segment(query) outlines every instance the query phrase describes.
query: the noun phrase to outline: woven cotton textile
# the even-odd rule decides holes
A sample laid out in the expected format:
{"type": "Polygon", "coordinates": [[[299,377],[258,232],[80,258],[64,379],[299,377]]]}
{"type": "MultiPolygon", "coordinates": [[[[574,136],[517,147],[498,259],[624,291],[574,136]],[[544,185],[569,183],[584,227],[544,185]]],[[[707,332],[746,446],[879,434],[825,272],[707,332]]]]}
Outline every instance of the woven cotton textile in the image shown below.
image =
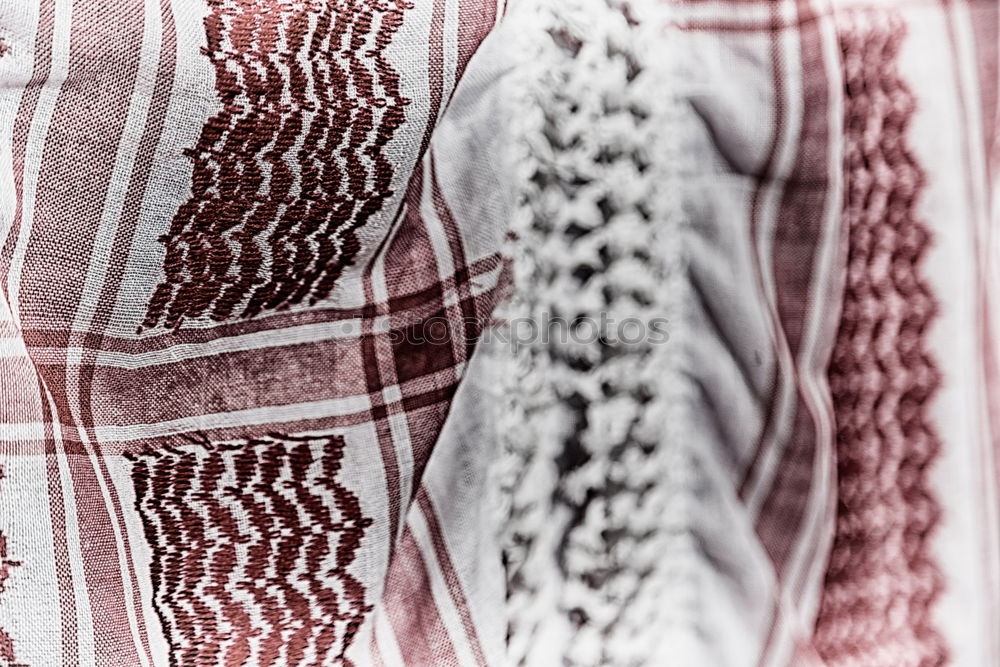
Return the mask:
{"type": "MultiPolygon", "coordinates": [[[[445,500],[422,486],[423,473],[481,326],[487,323],[499,278],[503,217],[489,211],[490,157],[471,153],[461,126],[449,133],[444,117],[468,115],[485,99],[460,89],[471,58],[505,10],[498,2],[323,1],[57,2],[0,3],[3,263],[2,425],[3,519],[2,663],[32,665],[355,665],[425,654],[428,664],[484,661],[484,646],[498,653],[490,608],[462,592],[461,553],[448,550],[437,509],[445,500]],[[423,323],[434,320],[463,322],[444,345],[422,337],[423,323]]],[[[488,67],[469,77],[481,88],[500,76],[488,67]]]]}
{"type": "Polygon", "coordinates": [[[991,0],[0,0],[0,666],[373,666],[1000,667],[1000,273],[1000,179],[1000,4],[991,0]]]}

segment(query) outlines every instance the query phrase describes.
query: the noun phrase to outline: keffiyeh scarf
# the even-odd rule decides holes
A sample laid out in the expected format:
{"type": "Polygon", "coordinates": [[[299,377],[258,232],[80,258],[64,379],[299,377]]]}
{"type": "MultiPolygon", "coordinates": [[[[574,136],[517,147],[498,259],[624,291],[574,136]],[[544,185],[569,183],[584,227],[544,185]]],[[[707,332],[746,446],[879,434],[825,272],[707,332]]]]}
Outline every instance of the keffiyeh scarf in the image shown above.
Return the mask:
{"type": "Polygon", "coordinates": [[[998,311],[1000,4],[989,0],[0,0],[0,665],[356,665],[993,666],[1000,666],[1000,321],[998,311]]]}

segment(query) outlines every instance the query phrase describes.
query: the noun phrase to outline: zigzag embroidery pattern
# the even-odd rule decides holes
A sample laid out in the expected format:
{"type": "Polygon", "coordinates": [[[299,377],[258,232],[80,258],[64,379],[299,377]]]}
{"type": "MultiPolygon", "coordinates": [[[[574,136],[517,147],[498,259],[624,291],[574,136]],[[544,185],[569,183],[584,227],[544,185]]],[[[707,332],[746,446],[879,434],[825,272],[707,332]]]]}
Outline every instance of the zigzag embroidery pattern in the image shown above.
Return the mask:
{"type": "Polygon", "coordinates": [[[160,326],[176,329],[189,319],[208,318],[215,321],[252,317],[264,311],[323,300],[361,248],[355,233],[392,197],[393,166],[383,151],[405,119],[406,98],[401,95],[400,76],[389,63],[384,52],[402,24],[404,11],[413,7],[407,0],[210,0],[211,12],[205,19],[207,38],[206,55],[213,64],[222,110],[207,122],[195,147],[185,152],[194,161],[191,198],[178,209],[168,232],[159,239],[165,244],[164,277],[152,295],[140,330],[160,326]]]}
{"type": "Polygon", "coordinates": [[[906,26],[897,16],[865,12],[844,16],[839,36],[845,75],[845,219],[849,232],[849,252],[841,324],[830,363],[829,378],[837,425],[838,505],[836,531],[813,645],[829,667],[859,664],[893,667],[902,663],[936,666],[947,663],[947,649],[933,619],[933,606],[942,589],[943,578],[931,554],[931,538],[942,511],[929,483],[929,472],[942,447],[929,412],[942,378],[926,340],[939,308],[923,275],[922,262],[932,241],[928,227],[917,215],[917,205],[927,178],[905,139],[916,109],[916,99],[896,66],[906,26]]]}
{"type": "Polygon", "coordinates": [[[349,571],[371,519],[363,516],[358,497],[338,481],[345,445],[343,437],[271,437],[218,445],[201,439],[143,454],[130,454],[136,503],[152,553],[151,576],[154,588],[154,604],[169,644],[172,666],[279,665],[351,664],[344,655],[371,607],[365,600],[365,588],[349,571]]]}

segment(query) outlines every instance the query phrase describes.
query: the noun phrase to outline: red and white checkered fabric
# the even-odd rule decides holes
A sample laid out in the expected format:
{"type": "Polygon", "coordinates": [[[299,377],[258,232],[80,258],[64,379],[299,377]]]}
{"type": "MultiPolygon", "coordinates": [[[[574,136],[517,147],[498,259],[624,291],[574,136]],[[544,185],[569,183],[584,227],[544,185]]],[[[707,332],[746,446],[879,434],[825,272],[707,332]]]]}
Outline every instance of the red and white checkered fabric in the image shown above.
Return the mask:
{"type": "Polygon", "coordinates": [[[1000,5],[994,0],[572,0],[286,0],[0,0],[0,665],[210,666],[223,665],[496,665],[514,645],[524,665],[1000,666],[1000,236],[1000,5]],[[501,249],[509,223],[534,196],[535,241],[562,229],[576,241],[595,226],[631,236],[566,258],[547,302],[615,297],[615,279],[636,286],[642,260],[670,278],[644,308],[669,304],[669,360],[650,351],[627,378],[567,373],[551,380],[585,417],[551,426],[542,407],[507,434],[501,388],[549,382],[513,376],[506,349],[478,344],[509,284],[501,249]],[[516,526],[520,560],[505,573],[492,465],[516,436],[550,457],[523,476],[537,488],[515,490],[511,506],[544,521],[516,526]],[[528,107],[516,87],[547,66],[518,51],[533,39],[550,41],[609,80],[558,65],[550,108],[528,107]],[[541,5],[615,19],[533,26],[531,7],[541,5]],[[552,120],[602,115],[601,137],[552,120]],[[643,125],[643,139],[606,146],[631,123],[643,125]],[[602,270],[609,290],[587,290],[587,281],[602,270]],[[545,162],[545,170],[511,162],[514,155],[545,162]]]}
{"type": "Polygon", "coordinates": [[[0,663],[7,665],[314,665],[390,663],[483,664],[497,655],[494,610],[463,589],[476,583],[441,525],[449,498],[423,486],[423,472],[501,282],[502,203],[494,195],[496,160],[470,132],[468,118],[488,105],[500,63],[469,69],[470,59],[504,13],[504,0],[132,0],[112,3],[64,0],[0,1],[0,286],[0,470],[0,663]],[[433,323],[454,325],[435,339],[433,323]]]}

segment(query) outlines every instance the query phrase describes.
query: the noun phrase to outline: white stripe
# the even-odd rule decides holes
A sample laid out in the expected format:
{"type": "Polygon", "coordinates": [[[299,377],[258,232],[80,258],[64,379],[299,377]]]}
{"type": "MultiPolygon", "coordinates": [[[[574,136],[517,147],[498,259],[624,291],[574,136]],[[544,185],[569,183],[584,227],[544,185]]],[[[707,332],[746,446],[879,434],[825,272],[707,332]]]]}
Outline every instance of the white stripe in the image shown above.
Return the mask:
{"type": "Polygon", "coordinates": [[[405,667],[405,663],[393,629],[385,613],[384,607],[380,605],[371,616],[374,626],[375,638],[382,660],[386,667],[405,667]]]}
{"type": "MultiPolygon", "coordinates": [[[[976,278],[980,295],[985,293],[988,303],[995,293],[990,288],[989,267],[991,263],[989,239],[991,233],[986,162],[982,147],[986,145],[983,129],[983,123],[975,47],[976,42],[968,5],[964,3],[951,3],[945,11],[951,11],[955,38],[955,56],[959,77],[957,94],[964,99],[965,117],[959,127],[970,161],[962,167],[971,171],[966,174],[966,184],[971,189],[970,214],[980,273],[976,278]]],[[[995,632],[1000,614],[1000,510],[998,502],[995,453],[990,421],[986,377],[982,363],[978,369],[981,380],[978,422],[978,457],[980,502],[976,504],[981,512],[984,593],[986,610],[980,626],[985,645],[983,649],[992,663],[1000,664],[1000,633],[995,632]]],[[[986,314],[979,311],[978,297],[975,309],[977,325],[983,324],[980,318],[989,319],[989,302],[986,314]]],[[[976,339],[981,347],[993,345],[993,341],[982,340],[981,328],[976,326],[976,339]]]]}
{"type": "Polygon", "coordinates": [[[441,103],[437,118],[433,121],[438,122],[443,116],[450,98],[457,84],[456,78],[457,74],[459,54],[458,41],[460,26],[458,0],[446,0],[445,3],[442,30],[443,41],[442,48],[442,82],[441,103]]]}
{"type": "Polygon", "coordinates": [[[954,665],[992,665],[990,653],[997,639],[990,606],[996,600],[995,582],[987,581],[994,564],[987,563],[987,533],[996,529],[988,525],[982,483],[985,449],[990,446],[978,420],[984,411],[978,311],[975,232],[976,206],[970,196],[965,148],[967,119],[960,107],[964,91],[956,75],[944,6],[928,6],[927,11],[907,16],[907,38],[900,44],[899,69],[919,103],[909,124],[910,150],[927,175],[913,214],[928,227],[933,239],[922,260],[920,274],[941,305],[927,333],[926,349],[939,363],[943,381],[928,407],[928,416],[943,445],[925,473],[926,481],[942,512],[929,543],[931,555],[948,583],[932,608],[934,622],[948,645],[954,665]]]}
{"type": "MultiPolygon", "coordinates": [[[[72,477],[68,464],[68,459],[62,438],[61,429],[58,425],[53,425],[52,430],[65,510],[65,528],[67,547],[67,553],[76,603],[76,611],[78,663],[81,667],[88,667],[96,664],[94,641],[94,629],[84,566],[84,559],[81,548],[81,539],[77,515],[77,504],[72,477]]],[[[57,407],[47,389],[44,398],[49,404],[49,410],[55,415],[57,407]]]]}
{"type": "Polygon", "coordinates": [[[773,626],[770,648],[765,665],[767,667],[786,667],[790,665],[793,657],[795,644],[797,636],[808,636],[809,630],[802,628],[796,633],[794,628],[790,624],[790,618],[792,614],[789,610],[793,608],[788,597],[787,588],[782,588],[774,593],[780,596],[781,601],[776,610],[775,617],[772,622],[773,626]]]}
{"type": "Polygon", "coordinates": [[[6,244],[12,225],[17,202],[13,165],[13,133],[22,103],[29,90],[25,84],[30,80],[35,64],[36,54],[34,49],[40,27],[38,2],[22,2],[18,3],[0,3],[0,25],[21,35],[22,47],[6,53],[0,63],[0,75],[10,88],[21,86],[20,95],[0,95],[0,245],[6,244]]]}
{"type": "Polygon", "coordinates": [[[21,338],[0,337],[0,359],[7,359],[28,358],[28,352],[25,346],[24,340],[21,338]]]}

